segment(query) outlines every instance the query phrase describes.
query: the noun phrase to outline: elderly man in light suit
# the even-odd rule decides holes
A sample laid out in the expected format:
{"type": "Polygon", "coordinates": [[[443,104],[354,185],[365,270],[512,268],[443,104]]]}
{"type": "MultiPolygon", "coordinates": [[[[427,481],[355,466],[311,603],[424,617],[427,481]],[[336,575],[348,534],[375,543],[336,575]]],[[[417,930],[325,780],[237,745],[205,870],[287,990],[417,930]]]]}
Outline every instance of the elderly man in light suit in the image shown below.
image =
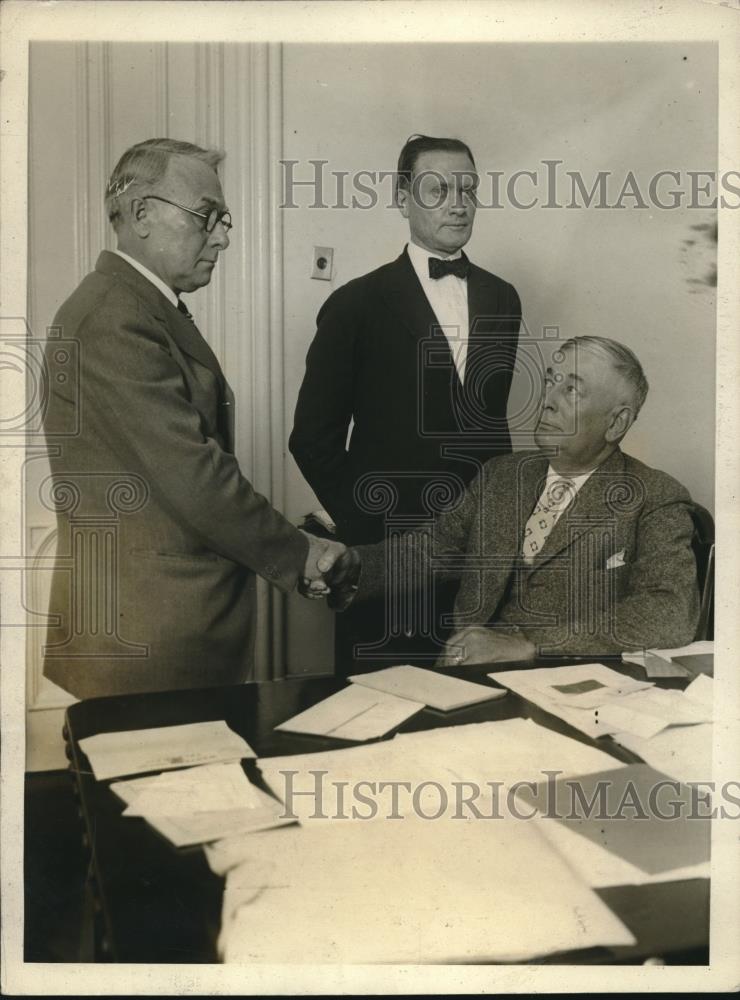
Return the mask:
{"type": "MultiPolygon", "coordinates": [[[[593,336],[565,341],[546,373],[541,412],[535,436],[539,451],[514,454],[490,459],[457,506],[438,517],[431,539],[411,532],[402,539],[407,552],[422,556],[433,573],[461,579],[455,605],[455,631],[448,643],[443,664],[530,660],[539,655],[604,655],[645,647],[676,647],[693,640],[699,612],[696,564],[691,545],[693,528],[689,493],[674,479],[621,452],[620,444],[639,412],[649,387],[638,360],[629,349],[615,341],[593,336]]],[[[397,574],[387,570],[383,546],[350,548],[333,567],[333,603],[339,606],[381,591],[397,574]]]]}
{"type": "MultiPolygon", "coordinates": [[[[220,255],[229,245],[230,216],[216,171],[223,154],[172,139],[152,139],[128,149],[112,173],[105,203],[117,236],[118,250],[101,253],[95,268],[60,308],[53,325],[67,341],[78,342],[79,368],[65,382],[53,382],[45,422],[53,476],[47,494],[59,517],[44,671],[50,679],[78,697],[238,683],[248,678],[252,669],[257,576],[287,593],[303,581],[311,596],[325,588],[320,577],[344,546],[311,538],[291,525],[243,476],[233,452],[233,395],[215,356],[179,296],[208,285],[220,255]],[[77,414],[78,433],[66,435],[71,413],[77,414]]],[[[59,350],[53,337],[47,349],[59,350]]]]}

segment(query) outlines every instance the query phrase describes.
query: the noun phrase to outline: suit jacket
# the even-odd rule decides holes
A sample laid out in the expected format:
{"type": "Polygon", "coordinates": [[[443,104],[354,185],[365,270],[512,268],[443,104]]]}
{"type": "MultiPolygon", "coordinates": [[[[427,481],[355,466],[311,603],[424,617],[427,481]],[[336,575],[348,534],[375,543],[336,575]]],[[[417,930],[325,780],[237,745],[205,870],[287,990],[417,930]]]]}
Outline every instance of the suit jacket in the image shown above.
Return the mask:
{"type": "Polygon", "coordinates": [[[453,492],[459,494],[487,458],[512,450],[506,414],[522,310],[514,287],[473,264],[467,281],[470,324],[465,386],[460,383],[446,337],[441,330],[405,249],[398,259],[335,290],[319,312],[316,336],[308,352],[305,375],[298,399],[289,447],[303,474],[338,527],[340,539],[350,543],[373,542],[382,539],[385,514],[416,517],[434,514],[453,492]],[[438,493],[428,487],[435,481],[442,487],[438,493]],[[353,420],[350,442],[346,435],[353,420]]]}
{"type": "MultiPolygon", "coordinates": [[[[96,266],[59,310],[54,322],[63,338],[77,343],[79,368],[67,381],[52,384],[45,422],[52,474],[45,501],[57,511],[58,533],[44,671],[53,681],[79,697],[234,683],[247,679],[252,664],[256,575],[289,592],[304,564],[308,541],[243,478],[233,451],[233,394],[211,349],[193,324],[148,280],[119,256],[103,251],[96,266]],[[77,433],[68,433],[71,413],[76,413],[77,433]]],[[[57,351],[60,343],[50,338],[46,350],[57,351]]]]}
{"type": "MultiPolygon", "coordinates": [[[[531,567],[520,558],[526,523],[542,491],[549,460],[538,452],[513,454],[489,461],[456,508],[439,517],[434,529],[431,565],[438,574],[461,579],[455,605],[454,626],[477,625],[521,629],[535,644],[540,655],[598,655],[645,647],[674,647],[694,640],[699,610],[696,564],[691,544],[693,530],[690,495],[675,479],[616,450],[589,478],[559,519],[531,567]]],[[[382,591],[386,570],[383,546],[361,547],[363,566],[358,598],[382,591]]],[[[406,545],[421,552],[420,535],[406,535],[406,545]]]]}

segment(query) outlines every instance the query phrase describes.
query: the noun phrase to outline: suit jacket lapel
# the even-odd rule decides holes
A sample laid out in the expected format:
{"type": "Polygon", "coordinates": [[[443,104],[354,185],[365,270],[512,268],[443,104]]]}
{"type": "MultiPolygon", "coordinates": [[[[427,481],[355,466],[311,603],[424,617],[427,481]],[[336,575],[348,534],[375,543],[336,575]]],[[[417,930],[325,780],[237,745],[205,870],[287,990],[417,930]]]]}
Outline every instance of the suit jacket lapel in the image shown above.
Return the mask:
{"type": "Polygon", "coordinates": [[[181,350],[211,370],[222,386],[224,382],[223,373],[216,356],[193,322],[185,316],[143,275],[117,254],[103,251],[100,255],[96,264],[97,270],[124,282],[132,288],[139,298],[145,301],[151,312],[165,323],[171,335],[181,350]]]}
{"type": "Polygon", "coordinates": [[[535,560],[533,569],[537,569],[549,560],[560,553],[596,523],[614,515],[607,503],[607,493],[609,485],[624,469],[624,460],[621,452],[618,448],[599,468],[594,471],[578,493],[573,503],[562,513],[545,543],[540,554],[535,560]]]}

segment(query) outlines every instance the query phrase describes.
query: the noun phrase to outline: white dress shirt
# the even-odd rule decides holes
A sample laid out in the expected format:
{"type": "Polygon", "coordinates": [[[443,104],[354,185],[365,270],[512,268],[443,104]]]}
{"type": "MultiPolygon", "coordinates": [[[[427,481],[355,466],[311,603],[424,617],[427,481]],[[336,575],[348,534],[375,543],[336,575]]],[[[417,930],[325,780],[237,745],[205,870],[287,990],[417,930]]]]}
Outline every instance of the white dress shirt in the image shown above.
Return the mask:
{"type": "Polygon", "coordinates": [[[117,254],[138,271],[146,278],[176,307],[178,306],[179,299],[173,290],[168,286],[156,275],[138,261],[127,254],[120,250],[112,251],[117,254]]]}
{"type": "Polygon", "coordinates": [[[447,260],[458,259],[461,255],[461,251],[442,257],[409,241],[408,248],[409,257],[432,309],[448,342],[460,381],[464,382],[465,369],[468,349],[469,323],[467,280],[453,275],[446,275],[438,280],[429,277],[429,258],[434,257],[447,260]]]}

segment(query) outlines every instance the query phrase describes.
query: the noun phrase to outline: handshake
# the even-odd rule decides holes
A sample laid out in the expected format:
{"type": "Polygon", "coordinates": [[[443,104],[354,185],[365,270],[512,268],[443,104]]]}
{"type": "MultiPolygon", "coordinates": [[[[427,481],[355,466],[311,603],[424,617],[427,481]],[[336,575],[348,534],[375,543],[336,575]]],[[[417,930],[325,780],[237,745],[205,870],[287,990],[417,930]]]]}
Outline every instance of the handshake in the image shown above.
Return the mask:
{"type": "Polygon", "coordinates": [[[298,589],[302,596],[312,599],[320,599],[326,597],[329,607],[336,611],[343,611],[351,605],[358,588],[361,566],[361,558],[359,552],[338,542],[318,537],[307,532],[303,532],[310,543],[302,578],[298,582],[298,589]]]}

